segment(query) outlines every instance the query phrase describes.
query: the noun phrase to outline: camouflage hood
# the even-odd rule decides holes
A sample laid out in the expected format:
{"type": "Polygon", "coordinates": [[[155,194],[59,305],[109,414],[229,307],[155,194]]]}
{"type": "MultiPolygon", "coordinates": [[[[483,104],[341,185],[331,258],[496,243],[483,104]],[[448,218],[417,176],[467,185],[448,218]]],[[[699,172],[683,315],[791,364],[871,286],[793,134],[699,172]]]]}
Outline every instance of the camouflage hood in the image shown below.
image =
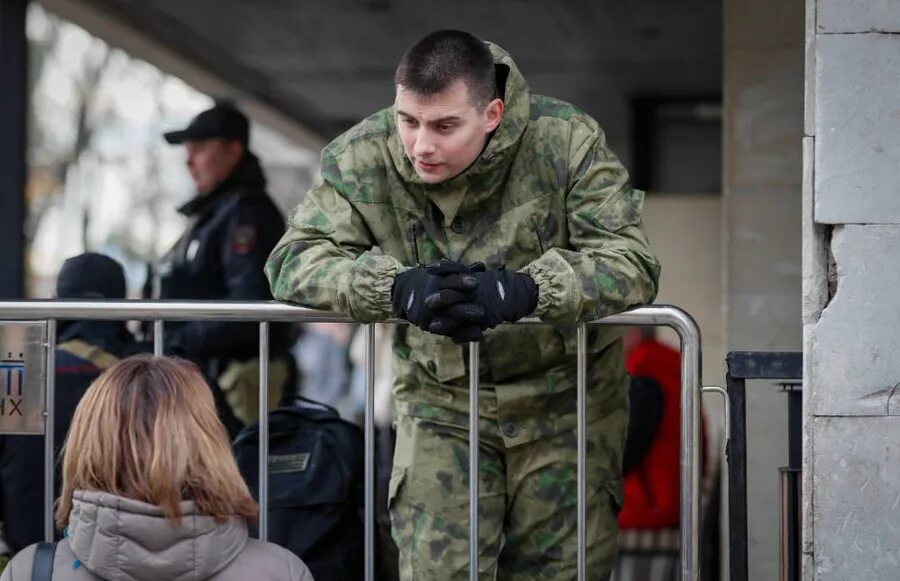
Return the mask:
{"type": "Polygon", "coordinates": [[[461,209],[477,205],[503,187],[506,173],[504,169],[510,164],[516,153],[530,116],[530,90],[526,81],[511,57],[505,50],[496,45],[488,43],[494,56],[498,87],[501,88],[505,107],[501,123],[491,136],[486,147],[472,165],[456,177],[437,184],[426,184],[418,175],[406,154],[396,126],[396,107],[391,107],[387,116],[390,129],[388,149],[395,168],[405,181],[420,186],[430,195],[462,190],[466,192],[461,209]]]}

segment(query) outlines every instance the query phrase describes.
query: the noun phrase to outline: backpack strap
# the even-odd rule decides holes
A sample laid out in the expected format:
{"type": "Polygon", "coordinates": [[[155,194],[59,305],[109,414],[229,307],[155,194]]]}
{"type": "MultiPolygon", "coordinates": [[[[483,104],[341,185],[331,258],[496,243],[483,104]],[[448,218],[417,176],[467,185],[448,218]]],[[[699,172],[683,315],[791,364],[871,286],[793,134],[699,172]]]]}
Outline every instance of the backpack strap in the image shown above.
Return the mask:
{"type": "Polygon", "coordinates": [[[73,339],[56,345],[58,349],[90,362],[100,370],[107,370],[118,362],[119,358],[97,347],[79,339],[73,339]]]}
{"type": "Polygon", "coordinates": [[[34,555],[31,581],[52,581],[53,569],[56,547],[56,543],[41,542],[37,544],[34,555]]]}

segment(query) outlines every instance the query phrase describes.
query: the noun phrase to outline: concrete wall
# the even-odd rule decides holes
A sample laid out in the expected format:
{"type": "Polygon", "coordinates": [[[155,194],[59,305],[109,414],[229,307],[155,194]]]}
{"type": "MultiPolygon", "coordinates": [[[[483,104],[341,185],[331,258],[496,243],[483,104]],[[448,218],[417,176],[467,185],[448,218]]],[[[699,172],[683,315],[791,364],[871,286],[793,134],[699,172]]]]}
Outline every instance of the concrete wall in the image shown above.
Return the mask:
{"type": "Polygon", "coordinates": [[[900,495],[897,484],[900,479],[900,397],[900,372],[895,353],[900,339],[900,280],[897,251],[900,246],[900,197],[897,193],[897,163],[900,149],[900,3],[895,0],[807,0],[807,29],[804,215],[804,314],[806,415],[804,473],[804,579],[897,580],[900,563],[900,495]]]}
{"type": "MultiPolygon", "coordinates": [[[[725,343],[723,334],[722,267],[721,195],[652,194],[647,196],[644,208],[644,224],[654,250],[663,266],[657,303],[677,305],[692,314],[701,329],[703,345],[702,364],[704,383],[714,385],[724,385],[724,369],[725,343]]],[[[721,403],[711,398],[709,411],[713,418],[720,417],[721,403]]],[[[676,347],[678,339],[675,332],[667,333],[662,336],[676,347]]]]}
{"type": "MultiPolygon", "coordinates": [[[[802,345],[801,308],[801,213],[803,98],[803,0],[726,0],[724,15],[724,190],[725,330],[727,350],[800,350],[802,345]]],[[[767,581],[778,579],[778,467],[786,464],[786,397],[768,384],[750,384],[747,393],[749,553],[749,579],[767,581]]]]}

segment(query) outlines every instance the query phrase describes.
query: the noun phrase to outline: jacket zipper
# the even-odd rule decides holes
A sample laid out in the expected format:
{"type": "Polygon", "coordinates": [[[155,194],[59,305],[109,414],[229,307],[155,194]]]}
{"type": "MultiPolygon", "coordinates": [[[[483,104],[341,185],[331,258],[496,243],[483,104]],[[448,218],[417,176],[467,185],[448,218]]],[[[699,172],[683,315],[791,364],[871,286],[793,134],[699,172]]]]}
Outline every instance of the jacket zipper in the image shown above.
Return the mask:
{"type": "Polygon", "coordinates": [[[419,266],[423,266],[420,259],[418,245],[417,240],[417,236],[418,224],[415,222],[411,222],[409,226],[408,232],[408,236],[411,247],[413,252],[413,256],[415,264],[419,266]]]}

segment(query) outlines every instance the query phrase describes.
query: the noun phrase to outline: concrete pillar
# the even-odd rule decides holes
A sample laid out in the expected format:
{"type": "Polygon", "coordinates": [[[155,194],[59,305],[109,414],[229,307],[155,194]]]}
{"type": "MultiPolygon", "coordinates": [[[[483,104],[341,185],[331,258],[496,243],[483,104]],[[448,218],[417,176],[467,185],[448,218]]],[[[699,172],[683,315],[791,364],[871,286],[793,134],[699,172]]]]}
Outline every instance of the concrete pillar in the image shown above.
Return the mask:
{"type": "Polygon", "coordinates": [[[895,580],[900,566],[900,495],[897,484],[900,478],[900,366],[897,361],[900,328],[900,197],[897,193],[897,161],[900,149],[900,4],[895,0],[808,0],[805,133],[804,305],[806,425],[804,469],[804,579],[840,579],[895,580]]]}
{"type": "Polygon", "coordinates": [[[25,29],[28,0],[0,0],[0,179],[0,206],[3,210],[0,220],[0,299],[24,298],[25,215],[26,151],[26,128],[28,91],[27,82],[27,44],[25,29]]]}
{"type": "MultiPolygon", "coordinates": [[[[801,309],[801,205],[802,173],[804,0],[726,0],[724,14],[724,170],[723,229],[725,272],[725,331],[727,350],[773,350],[800,351],[802,344],[801,309]]],[[[749,580],[778,579],[778,467],[787,464],[787,398],[770,384],[749,384],[747,388],[749,559],[749,580]]]]}

